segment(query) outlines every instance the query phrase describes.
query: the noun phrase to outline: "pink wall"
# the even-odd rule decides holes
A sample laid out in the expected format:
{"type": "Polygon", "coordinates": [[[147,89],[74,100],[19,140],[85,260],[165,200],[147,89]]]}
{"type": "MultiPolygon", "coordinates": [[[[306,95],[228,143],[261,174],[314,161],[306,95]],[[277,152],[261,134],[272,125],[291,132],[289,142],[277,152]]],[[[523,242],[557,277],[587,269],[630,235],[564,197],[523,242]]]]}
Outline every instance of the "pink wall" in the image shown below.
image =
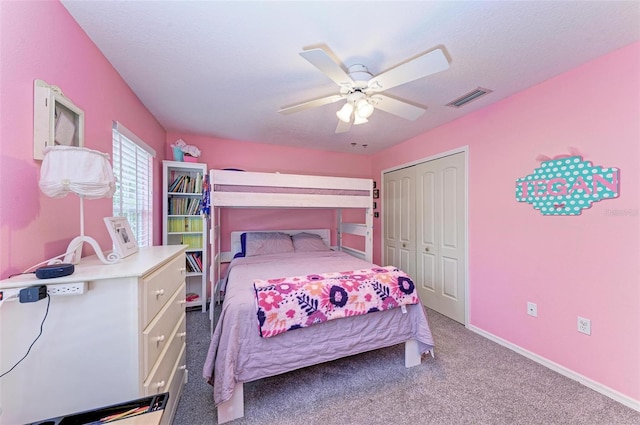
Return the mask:
{"type": "MultiPolygon", "coordinates": [[[[0,82],[2,93],[0,100],[0,277],[5,278],[64,251],[71,239],[79,233],[79,199],[73,195],[60,199],[47,198],[38,188],[40,162],[33,159],[33,86],[35,78],[60,87],[64,94],[85,112],[85,146],[111,154],[111,137],[112,121],[118,120],[158,151],[157,159],[162,160],[165,153],[165,131],[124,82],[118,74],[59,2],[55,0],[34,2],[0,1],[0,82]]],[[[112,215],[111,199],[85,201],[86,233],[97,239],[103,249],[110,249],[112,243],[101,218],[112,215]]],[[[155,243],[160,244],[161,207],[160,197],[156,198],[155,243]]],[[[157,161],[154,180],[155,193],[161,193],[161,161],[157,161]]]]}
{"type": "MultiPolygon", "coordinates": [[[[181,138],[188,144],[198,146],[202,152],[200,162],[206,163],[209,169],[235,168],[255,172],[277,172],[294,174],[370,178],[371,174],[370,157],[361,155],[331,152],[300,148],[262,144],[169,132],[167,136],[167,155],[170,155],[170,145],[181,138]]],[[[300,228],[335,228],[335,213],[330,210],[315,210],[311,211],[299,210],[261,209],[223,209],[221,214],[222,228],[222,251],[229,250],[228,234],[235,230],[293,229],[300,228]]],[[[364,222],[364,214],[344,212],[345,221],[364,222]]],[[[353,241],[356,248],[363,249],[363,246],[358,246],[357,241],[353,241]]],[[[335,233],[332,237],[335,244],[335,233]]]]}
{"type": "MultiPolygon", "coordinates": [[[[382,170],[466,145],[469,150],[469,256],[470,324],[574,371],[636,400],[640,400],[640,269],[639,265],[640,243],[640,43],[636,43],[570,71],[481,110],[375,155],[373,159],[373,174],[378,180],[382,170]],[[619,167],[621,171],[620,198],[597,203],[577,217],[544,217],[529,205],[515,201],[515,180],[532,172],[540,164],[535,160],[538,154],[554,155],[568,152],[568,147],[574,147],[596,165],[619,167]],[[592,336],[586,336],[576,331],[577,315],[592,319],[592,336]],[[538,318],[532,318],[525,313],[527,300],[538,304],[538,318]]],[[[376,233],[376,258],[380,257],[380,237],[376,233]]]]}
{"type": "Polygon", "coordinates": [[[202,150],[201,161],[207,163],[208,167],[217,169],[236,168],[256,172],[278,172],[282,173],[335,176],[346,177],[362,177],[369,178],[371,172],[369,156],[332,152],[311,149],[246,142],[168,131],[166,139],[166,157],[171,158],[170,145],[181,138],[188,144],[197,146],[202,150]]]}

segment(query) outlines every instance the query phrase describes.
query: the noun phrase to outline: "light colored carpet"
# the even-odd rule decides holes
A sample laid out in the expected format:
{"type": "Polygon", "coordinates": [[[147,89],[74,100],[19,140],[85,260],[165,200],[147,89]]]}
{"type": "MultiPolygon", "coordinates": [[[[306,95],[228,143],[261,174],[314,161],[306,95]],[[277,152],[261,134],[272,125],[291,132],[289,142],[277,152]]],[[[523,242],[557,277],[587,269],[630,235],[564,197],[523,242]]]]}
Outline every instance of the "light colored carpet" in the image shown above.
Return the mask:
{"type": "MultiPolygon", "coordinates": [[[[404,366],[404,345],[399,345],[338,360],[245,384],[245,417],[234,421],[230,425],[250,424],[307,425],[388,424],[434,424],[443,425],[474,424],[507,425],[518,424],[640,425],[640,413],[633,410],[470,331],[463,326],[429,309],[428,314],[436,345],[436,359],[428,358],[419,366],[407,370],[404,366]]],[[[187,361],[189,380],[179,404],[173,425],[217,424],[217,417],[212,399],[212,389],[202,378],[202,368],[208,347],[209,329],[208,314],[190,311],[187,315],[187,361]]]]}

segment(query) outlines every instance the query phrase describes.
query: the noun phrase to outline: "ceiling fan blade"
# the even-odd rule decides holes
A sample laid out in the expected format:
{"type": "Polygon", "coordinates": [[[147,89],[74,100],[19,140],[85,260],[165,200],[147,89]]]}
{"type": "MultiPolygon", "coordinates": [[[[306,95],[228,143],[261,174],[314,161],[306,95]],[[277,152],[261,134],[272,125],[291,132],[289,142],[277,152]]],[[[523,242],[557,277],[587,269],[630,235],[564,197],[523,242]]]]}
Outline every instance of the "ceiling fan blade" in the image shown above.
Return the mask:
{"type": "Polygon", "coordinates": [[[343,96],[339,95],[331,95],[321,98],[317,99],[286,107],[281,108],[278,112],[284,114],[288,114],[297,112],[309,109],[336,102],[344,98],[343,96]]]}
{"type": "Polygon", "coordinates": [[[322,72],[333,81],[340,86],[349,85],[353,85],[354,81],[349,76],[345,70],[329,56],[325,50],[319,48],[311,49],[302,52],[299,54],[322,72]]]}
{"type": "Polygon", "coordinates": [[[338,123],[336,128],[335,133],[341,133],[348,132],[351,128],[352,124],[352,120],[348,121],[350,122],[345,122],[339,119],[338,118],[338,123]]]}
{"type": "Polygon", "coordinates": [[[424,108],[412,105],[403,101],[398,100],[382,94],[378,94],[373,97],[376,101],[375,108],[389,113],[406,119],[414,121],[426,111],[426,108],[424,108]]]}
{"type": "Polygon", "coordinates": [[[368,86],[372,91],[377,92],[389,89],[444,70],[449,69],[449,62],[441,49],[436,49],[378,75],[369,80],[368,86]]]}

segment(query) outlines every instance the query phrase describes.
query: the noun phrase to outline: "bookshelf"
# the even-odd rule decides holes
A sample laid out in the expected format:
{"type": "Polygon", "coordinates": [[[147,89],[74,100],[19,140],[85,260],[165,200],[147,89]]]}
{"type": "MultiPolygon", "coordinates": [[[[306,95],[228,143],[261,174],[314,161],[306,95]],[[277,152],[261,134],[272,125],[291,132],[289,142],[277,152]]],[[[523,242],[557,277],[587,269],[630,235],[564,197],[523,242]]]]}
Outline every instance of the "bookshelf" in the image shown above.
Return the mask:
{"type": "Polygon", "coordinates": [[[186,308],[200,308],[205,313],[207,304],[208,267],[207,263],[208,241],[208,219],[200,213],[200,201],[202,197],[203,180],[207,173],[207,165],[202,163],[195,163],[164,160],[163,165],[163,245],[187,245],[185,256],[186,308]]]}

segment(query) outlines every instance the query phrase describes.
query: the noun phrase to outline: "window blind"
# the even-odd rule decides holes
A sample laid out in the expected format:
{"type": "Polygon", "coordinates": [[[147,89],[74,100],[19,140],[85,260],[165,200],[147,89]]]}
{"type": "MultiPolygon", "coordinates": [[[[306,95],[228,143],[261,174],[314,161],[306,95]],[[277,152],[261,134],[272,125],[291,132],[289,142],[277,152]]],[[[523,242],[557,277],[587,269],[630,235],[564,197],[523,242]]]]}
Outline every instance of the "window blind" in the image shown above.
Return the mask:
{"type": "Polygon", "coordinates": [[[113,128],[113,170],[116,177],[116,191],[113,198],[113,215],[126,217],[130,224],[139,246],[151,246],[153,242],[153,158],[157,152],[120,123],[114,121],[113,128]]]}

